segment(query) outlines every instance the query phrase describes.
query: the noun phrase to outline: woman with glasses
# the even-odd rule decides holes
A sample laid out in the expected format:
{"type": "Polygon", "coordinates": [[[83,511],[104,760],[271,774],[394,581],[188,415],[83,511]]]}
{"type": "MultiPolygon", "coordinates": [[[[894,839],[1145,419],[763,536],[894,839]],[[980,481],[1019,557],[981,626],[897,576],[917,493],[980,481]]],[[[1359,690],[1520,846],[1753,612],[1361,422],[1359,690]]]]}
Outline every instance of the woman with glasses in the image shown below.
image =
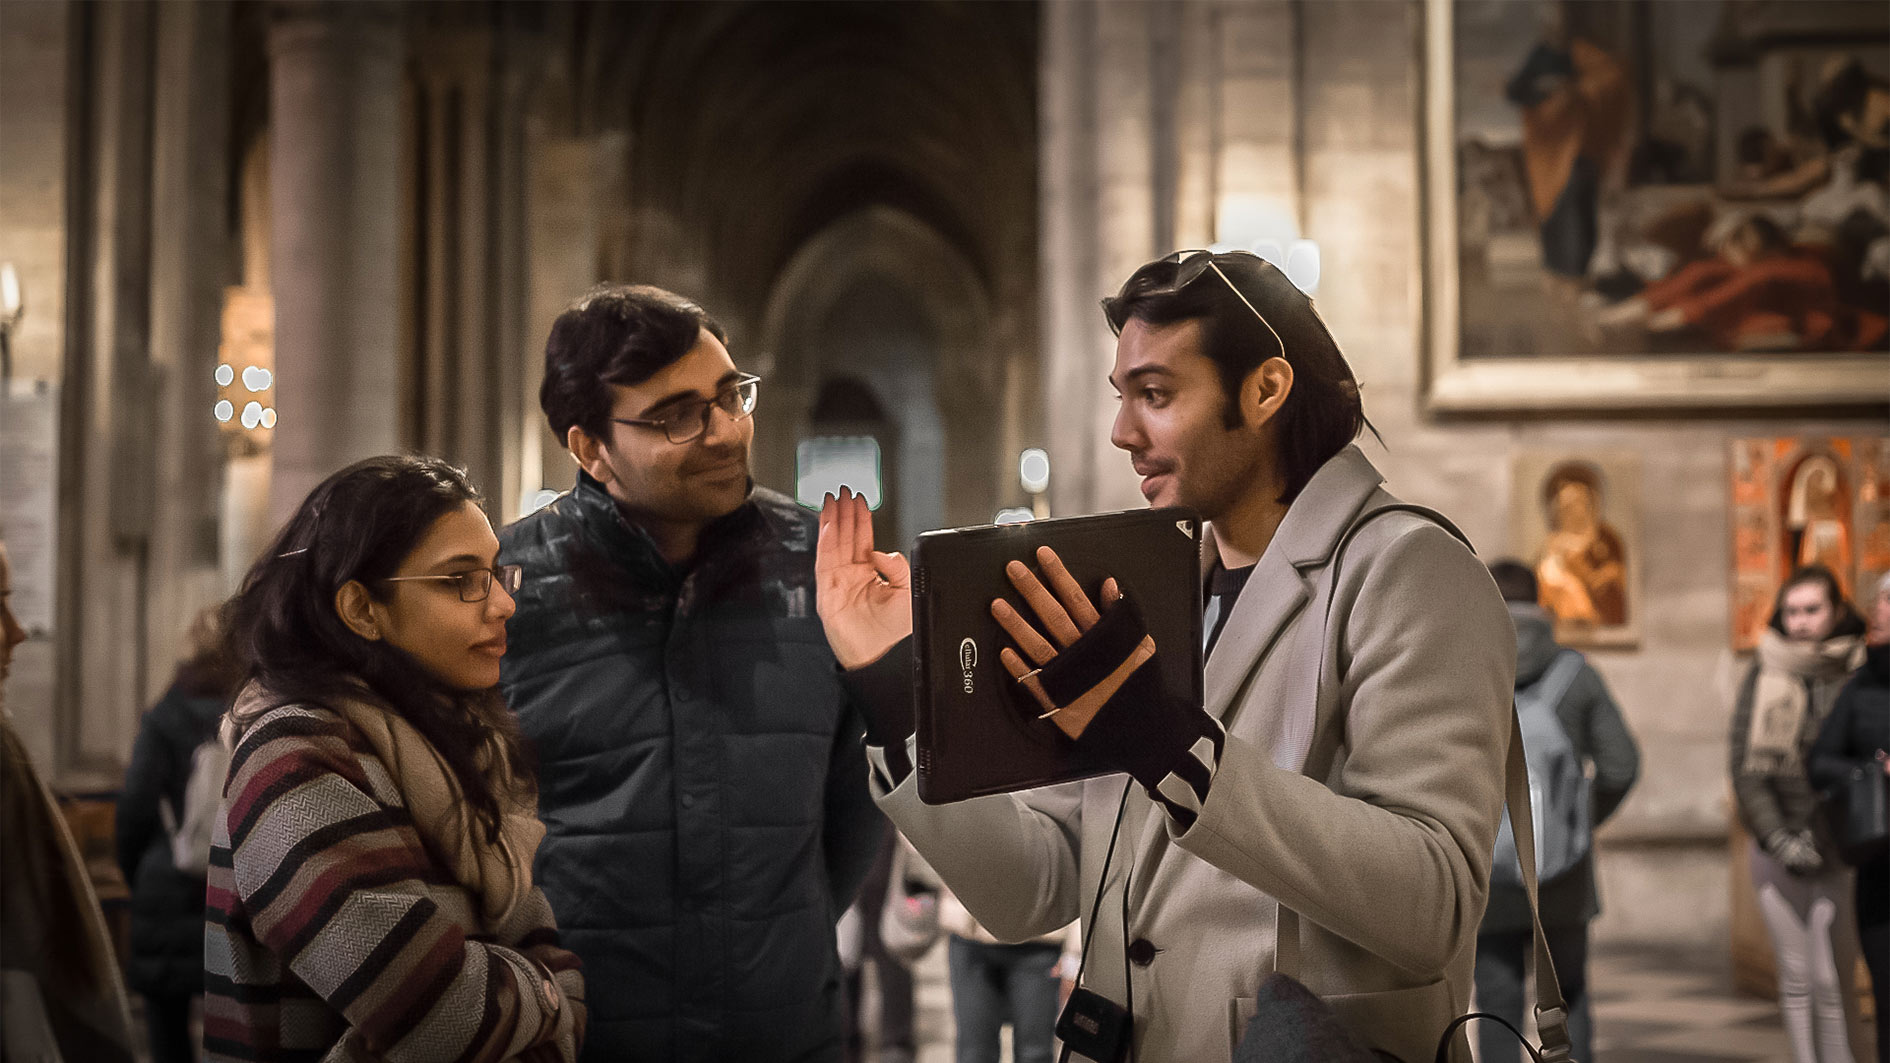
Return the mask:
{"type": "Polygon", "coordinates": [[[560,946],[551,910],[530,875],[542,828],[535,814],[535,780],[496,684],[521,570],[495,564],[499,546],[473,487],[459,470],[433,458],[379,457],[343,469],[311,492],[226,608],[231,649],[248,679],[224,724],[233,751],[211,855],[205,947],[205,1050],[211,1059],[574,1060],[587,1016],[577,958],[560,946]]]}

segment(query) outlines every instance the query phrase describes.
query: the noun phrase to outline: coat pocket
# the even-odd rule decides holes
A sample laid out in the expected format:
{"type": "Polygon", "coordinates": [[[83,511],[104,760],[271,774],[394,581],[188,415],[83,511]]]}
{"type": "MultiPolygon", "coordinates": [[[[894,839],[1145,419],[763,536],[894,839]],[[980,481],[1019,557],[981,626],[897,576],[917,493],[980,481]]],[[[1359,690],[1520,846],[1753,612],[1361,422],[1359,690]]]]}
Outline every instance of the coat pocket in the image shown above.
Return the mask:
{"type": "MultiPolygon", "coordinates": [[[[1438,1038],[1457,1013],[1449,982],[1442,978],[1422,986],[1373,992],[1337,995],[1324,998],[1343,1022],[1372,1048],[1410,1063],[1428,1063],[1435,1058],[1438,1038]]],[[[1453,1052],[1451,1059],[1469,1060],[1466,1052],[1453,1052]]]]}
{"type": "MultiPolygon", "coordinates": [[[[1449,983],[1441,979],[1427,985],[1402,989],[1321,997],[1345,1027],[1368,1047],[1407,1063],[1429,1063],[1434,1058],[1437,1038],[1454,1015],[1449,983]]],[[[1229,1002],[1228,1052],[1230,1059],[1258,1009],[1258,998],[1236,998],[1229,1002]]],[[[1453,1054],[1453,1059],[1469,1060],[1468,1054],[1453,1054]]]]}

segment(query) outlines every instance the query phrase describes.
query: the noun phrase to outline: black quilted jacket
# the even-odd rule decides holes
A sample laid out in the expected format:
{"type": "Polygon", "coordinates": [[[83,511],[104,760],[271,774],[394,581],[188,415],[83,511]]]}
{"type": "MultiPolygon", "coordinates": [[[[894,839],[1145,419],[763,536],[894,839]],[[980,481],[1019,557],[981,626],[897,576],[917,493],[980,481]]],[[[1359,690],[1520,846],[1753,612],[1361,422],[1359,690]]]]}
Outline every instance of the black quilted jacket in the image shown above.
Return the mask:
{"type": "Polygon", "coordinates": [[[564,943],[584,960],[591,1013],[583,1058],[594,1061],[838,1060],[842,1053],[841,988],[833,925],[858,891],[883,827],[867,791],[860,711],[848,702],[813,606],[816,517],[780,494],[757,488],[743,507],[706,527],[694,566],[672,568],[594,479],[581,475],[576,489],[501,532],[501,561],[525,567],[517,614],[509,623],[501,686],[540,762],[540,812],[548,830],[536,861],[536,877],[553,905],[564,943]]]}

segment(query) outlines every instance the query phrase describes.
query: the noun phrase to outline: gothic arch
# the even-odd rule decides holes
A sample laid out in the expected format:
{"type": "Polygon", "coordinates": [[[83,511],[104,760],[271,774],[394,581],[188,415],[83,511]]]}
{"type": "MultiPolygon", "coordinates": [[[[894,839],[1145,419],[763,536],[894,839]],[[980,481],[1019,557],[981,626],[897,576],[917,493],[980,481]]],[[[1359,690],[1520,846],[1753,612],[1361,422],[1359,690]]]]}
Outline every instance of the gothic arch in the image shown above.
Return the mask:
{"type": "Polygon", "coordinates": [[[908,213],[886,206],[871,206],[837,219],[798,248],[778,278],[766,302],[752,360],[767,379],[772,415],[757,426],[756,465],[763,482],[784,483],[792,479],[794,446],[808,429],[808,414],[824,380],[846,374],[872,386],[899,432],[901,539],[929,527],[986,521],[999,503],[1001,483],[992,479],[1010,435],[1001,415],[1007,360],[997,346],[992,300],[973,265],[949,239],[908,213]],[[835,349],[830,337],[875,321],[885,333],[877,349],[835,349]]]}

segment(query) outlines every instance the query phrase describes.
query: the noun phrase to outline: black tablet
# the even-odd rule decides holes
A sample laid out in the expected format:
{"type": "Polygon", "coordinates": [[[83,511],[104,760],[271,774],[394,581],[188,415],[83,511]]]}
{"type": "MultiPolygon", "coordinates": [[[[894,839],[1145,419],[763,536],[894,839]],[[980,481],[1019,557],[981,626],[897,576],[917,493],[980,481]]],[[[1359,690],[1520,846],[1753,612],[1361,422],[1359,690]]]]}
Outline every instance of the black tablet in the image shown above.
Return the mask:
{"type": "Polygon", "coordinates": [[[1156,646],[1166,694],[1199,706],[1202,700],[1202,589],[1199,565],[1202,525],[1191,509],[1172,507],[923,533],[913,555],[918,793],[926,803],[937,804],[1091,777],[1112,771],[1078,748],[1051,721],[1037,719],[1041,707],[1005,670],[998,652],[1012,643],[989,611],[993,598],[1006,597],[1027,620],[1035,618],[1003,571],[1010,560],[1021,560],[1036,570],[1035,550],[1049,545],[1093,600],[1099,603],[1102,581],[1113,576],[1125,594],[1136,597],[1156,646]]]}

